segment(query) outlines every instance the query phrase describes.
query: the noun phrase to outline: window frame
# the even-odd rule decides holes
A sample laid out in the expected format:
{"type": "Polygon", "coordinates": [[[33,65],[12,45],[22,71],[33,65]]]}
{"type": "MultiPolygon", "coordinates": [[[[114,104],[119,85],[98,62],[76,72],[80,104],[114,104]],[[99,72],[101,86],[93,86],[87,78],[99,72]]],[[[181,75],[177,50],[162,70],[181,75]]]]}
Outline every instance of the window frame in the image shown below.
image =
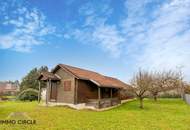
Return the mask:
{"type": "Polygon", "coordinates": [[[70,80],[64,80],[63,83],[64,91],[71,91],[72,81],[70,80]]]}

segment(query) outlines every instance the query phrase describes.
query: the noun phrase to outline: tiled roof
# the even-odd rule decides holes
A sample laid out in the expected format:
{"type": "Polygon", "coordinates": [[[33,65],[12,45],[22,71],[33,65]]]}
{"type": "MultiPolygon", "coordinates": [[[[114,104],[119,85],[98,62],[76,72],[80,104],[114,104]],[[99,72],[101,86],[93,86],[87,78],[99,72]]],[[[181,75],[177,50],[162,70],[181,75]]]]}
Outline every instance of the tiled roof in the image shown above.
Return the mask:
{"type": "Polygon", "coordinates": [[[91,71],[75,67],[63,64],[59,64],[58,66],[59,66],[65,70],[70,72],[71,73],[76,77],[80,79],[87,80],[94,82],[96,84],[101,87],[105,87],[122,88],[126,88],[130,86],[128,85],[127,84],[123,82],[118,79],[106,76],[103,75],[96,72],[91,71]]]}

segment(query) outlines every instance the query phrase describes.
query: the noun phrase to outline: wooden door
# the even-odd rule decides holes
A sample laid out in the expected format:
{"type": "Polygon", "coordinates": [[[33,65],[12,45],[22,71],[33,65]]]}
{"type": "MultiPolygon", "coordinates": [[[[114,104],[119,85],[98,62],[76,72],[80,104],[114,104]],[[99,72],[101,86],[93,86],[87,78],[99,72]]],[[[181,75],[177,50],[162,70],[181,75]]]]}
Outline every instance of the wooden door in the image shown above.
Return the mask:
{"type": "Polygon", "coordinates": [[[56,83],[52,83],[51,87],[51,91],[50,98],[52,100],[56,100],[57,96],[57,87],[56,83]]]}

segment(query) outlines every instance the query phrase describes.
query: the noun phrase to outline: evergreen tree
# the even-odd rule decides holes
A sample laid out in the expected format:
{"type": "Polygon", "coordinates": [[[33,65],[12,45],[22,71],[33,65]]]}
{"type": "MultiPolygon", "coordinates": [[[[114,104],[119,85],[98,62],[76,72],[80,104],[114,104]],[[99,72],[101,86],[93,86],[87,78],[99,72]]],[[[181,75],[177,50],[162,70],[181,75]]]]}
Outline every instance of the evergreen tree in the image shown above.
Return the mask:
{"type": "MultiPolygon", "coordinates": [[[[39,69],[37,68],[32,69],[22,80],[20,85],[20,89],[21,91],[25,90],[29,88],[32,88],[38,90],[38,82],[37,78],[39,77],[40,73],[44,71],[48,71],[48,67],[46,66],[41,66],[39,69]]],[[[45,83],[43,83],[42,82],[41,87],[45,87],[45,83]]]]}

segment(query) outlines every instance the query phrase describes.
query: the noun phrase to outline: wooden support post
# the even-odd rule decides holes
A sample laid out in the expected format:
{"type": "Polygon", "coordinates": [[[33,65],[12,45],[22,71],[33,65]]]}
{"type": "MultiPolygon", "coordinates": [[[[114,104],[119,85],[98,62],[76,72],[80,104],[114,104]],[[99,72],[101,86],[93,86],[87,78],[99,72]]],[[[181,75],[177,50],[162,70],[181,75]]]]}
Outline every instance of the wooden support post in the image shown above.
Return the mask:
{"type": "Polygon", "coordinates": [[[55,85],[56,89],[56,103],[57,101],[57,97],[58,93],[57,95],[58,91],[58,86],[57,82],[55,83],[56,87],[55,85]]]}
{"type": "Polygon", "coordinates": [[[49,81],[49,89],[48,87],[49,90],[48,95],[49,93],[48,97],[51,102],[52,94],[52,83],[50,79],[49,81]]]}
{"type": "Polygon", "coordinates": [[[111,107],[112,105],[112,89],[111,87],[110,93],[111,103],[111,107]]]}
{"type": "Polygon", "coordinates": [[[101,89],[102,88],[98,87],[98,108],[100,108],[100,104],[101,96],[101,89]]]}
{"type": "Polygon", "coordinates": [[[75,104],[79,103],[78,102],[78,79],[75,78],[75,104]]]}
{"type": "Polygon", "coordinates": [[[41,84],[40,80],[38,81],[39,85],[38,96],[38,103],[40,103],[41,97],[41,84]]]}
{"type": "Polygon", "coordinates": [[[47,81],[46,94],[46,107],[48,104],[49,93],[48,95],[49,92],[49,88],[50,84],[48,79],[47,81]]]}
{"type": "Polygon", "coordinates": [[[111,87],[110,96],[112,99],[112,89],[111,87]]]}

